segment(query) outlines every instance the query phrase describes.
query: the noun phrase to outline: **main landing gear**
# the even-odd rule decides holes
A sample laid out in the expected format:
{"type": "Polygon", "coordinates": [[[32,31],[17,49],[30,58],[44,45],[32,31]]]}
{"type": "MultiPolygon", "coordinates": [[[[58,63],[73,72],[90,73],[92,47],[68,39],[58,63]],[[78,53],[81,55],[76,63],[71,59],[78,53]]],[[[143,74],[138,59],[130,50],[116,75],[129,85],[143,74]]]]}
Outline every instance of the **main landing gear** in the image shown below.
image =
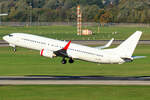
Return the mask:
{"type": "Polygon", "coordinates": [[[62,61],[61,60],[62,64],[66,64],[67,62],[67,61],[64,57],[62,61]]]}
{"type": "MultiPolygon", "coordinates": [[[[63,63],[61,64],[66,64],[67,62],[67,61],[64,57],[61,62],[63,63]]],[[[69,63],[74,63],[74,60],[71,58],[69,58],[69,63]]]]}
{"type": "Polygon", "coordinates": [[[74,63],[74,61],[71,57],[69,60],[69,63],[74,63]]]}

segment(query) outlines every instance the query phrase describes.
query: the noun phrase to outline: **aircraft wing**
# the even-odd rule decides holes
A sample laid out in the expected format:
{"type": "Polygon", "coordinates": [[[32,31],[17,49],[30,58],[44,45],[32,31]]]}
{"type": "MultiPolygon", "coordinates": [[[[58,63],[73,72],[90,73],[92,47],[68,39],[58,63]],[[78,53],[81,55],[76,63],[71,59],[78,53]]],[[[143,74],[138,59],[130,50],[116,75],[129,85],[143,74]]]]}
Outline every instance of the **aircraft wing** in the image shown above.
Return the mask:
{"type": "Polygon", "coordinates": [[[146,58],[146,56],[132,56],[133,60],[134,59],[146,58]]]}
{"type": "Polygon", "coordinates": [[[110,46],[114,40],[114,38],[112,38],[107,44],[103,46],[96,47],[94,48],[101,49],[102,49],[110,47],[110,46]]]}
{"type": "Polygon", "coordinates": [[[67,50],[68,49],[71,42],[70,40],[64,48],[57,51],[54,51],[54,53],[56,56],[67,57],[68,57],[67,50]]]}

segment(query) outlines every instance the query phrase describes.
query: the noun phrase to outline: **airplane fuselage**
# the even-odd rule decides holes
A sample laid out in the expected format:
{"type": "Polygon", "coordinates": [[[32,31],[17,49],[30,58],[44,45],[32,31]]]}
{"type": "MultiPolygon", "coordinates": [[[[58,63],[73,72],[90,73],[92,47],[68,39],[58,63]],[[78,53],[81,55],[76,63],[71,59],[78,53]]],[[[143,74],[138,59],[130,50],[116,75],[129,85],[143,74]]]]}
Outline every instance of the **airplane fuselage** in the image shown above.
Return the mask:
{"type": "MultiPolygon", "coordinates": [[[[114,64],[114,63],[121,64],[125,62],[130,62],[134,60],[132,59],[142,58],[144,57],[138,57],[132,56],[135,49],[142,34],[142,32],[141,31],[137,31],[133,34],[116,48],[109,49],[105,49],[103,48],[109,47],[113,40],[113,39],[104,46],[93,48],[95,47],[90,47],[77,44],[73,43],[70,42],[72,41],[67,42],[53,39],[40,36],[22,33],[13,33],[9,35],[4,36],[3,39],[8,42],[10,46],[15,47],[17,46],[31,49],[38,50],[40,51],[40,55],[43,56],[47,57],[52,58],[59,56],[59,57],[63,57],[62,64],[66,64],[67,60],[66,62],[65,58],[69,58],[69,63],[73,63],[75,58],[76,59],[84,60],[86,61],[99,63],[114,64]],[[103,49],[100,49],[101,48],[103,49]]],[[[14,50],[15,52],[15,49],[14,50]]]]}
{"type": "MultiPolygon", "coordinates": [[[[64,48],[64,47],[67,43],[68,42],[52,39],[48,38],[34,35],[21,33],[14,33],[10,35],[12,36],[5,36],[4,39],[5,40],[11,45],[9,46],[17,46],[32,49],[41,51],[43,49],[49,52],[53,52],[64,48]]],[[[77,44],[71,43],[68,49],[67,50],[67,56],[70,58],[83,60],[92,62],[101,63],[118,63],[120,64],[125,62],[125,61],[115,54],[109,53],[107,54],[105,51],[97,49],[90,47],[77,44]]],[[[55,57],[55,56],[56,55],[52,56],[55,57]]]]}

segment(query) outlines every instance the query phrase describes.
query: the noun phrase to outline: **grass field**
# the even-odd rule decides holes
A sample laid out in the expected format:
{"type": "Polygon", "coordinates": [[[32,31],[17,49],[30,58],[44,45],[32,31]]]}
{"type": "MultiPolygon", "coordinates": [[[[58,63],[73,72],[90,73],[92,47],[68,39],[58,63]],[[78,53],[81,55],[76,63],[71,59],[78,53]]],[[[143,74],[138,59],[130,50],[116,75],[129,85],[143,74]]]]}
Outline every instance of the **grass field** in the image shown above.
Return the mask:
{"type": "Polygon", "coordinates": [[[64,85],[47,85],[43,86],[37,85],[39,86],[0,86],[0,100],[148,100],[150,99],[149,90],[150,92],[150,87],[148,86],[112,86],[88,85],[68,85],[70,86],[64,85]]]}
{"type": "Polygon", "coordinates": [[[56,75],[77,76],[81,76],[85,75],[85,76],[89,75],[93,76],[97,75],[101,76],[105,75],[103,76],[150,76],[150,46],[148,45],[139,45],[136,49],[134,55],[141,56],[147,56],[147,58],[134,60],[134,62],[122,64],[121,65],[117,64],[99,64],[87,62],[77,60],[76,59],[74,64],[70,64],[68,63],[65,65],[61,64],[61,59],[63,58],[56,58],[52,59],[43,57],[40,56],[39,51],[30,50],[22,48],[18,48],[18,50],[15,54],[12,50],[12,48],[8,47],[1,47],[0,50],[0,75],[56,75]]]}
{"type": "Polygon", "coordinates": [[[115,26],[107,27],[100,27],[100,32],[98,32],[98,27],[86,27],[94,32],[94,35],[88,36],[77,36],[76,33],[76,26],[41,26],[23,27],[15,27],[1,26],[0,29],[0,38],[1,40],[4,35],[16,32],[19,33],[28,33],[35,34],[52,38],[64,40],[97,40],[106,39],[110,39],[114,37],[116,39],[125,39],[134,32],[138,30],[143,31],[142,40],[150,40],[150,28],[148,27],[113,27],[115,26]],[[113,34],[115,32],[118,34],[113,34]]]}

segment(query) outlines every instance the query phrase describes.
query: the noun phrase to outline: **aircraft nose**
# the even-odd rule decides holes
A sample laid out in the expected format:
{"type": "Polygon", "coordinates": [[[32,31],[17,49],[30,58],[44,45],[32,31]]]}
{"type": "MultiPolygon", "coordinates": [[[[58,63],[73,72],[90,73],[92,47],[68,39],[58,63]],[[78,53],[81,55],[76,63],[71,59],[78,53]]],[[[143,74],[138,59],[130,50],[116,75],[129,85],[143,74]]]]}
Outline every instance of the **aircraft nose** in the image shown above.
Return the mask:
{"type": "Polygon", "coordinates": [[[8,37],[7,35],[3,37],[3,41],[4,39],[6,41],[8,37]]]}

